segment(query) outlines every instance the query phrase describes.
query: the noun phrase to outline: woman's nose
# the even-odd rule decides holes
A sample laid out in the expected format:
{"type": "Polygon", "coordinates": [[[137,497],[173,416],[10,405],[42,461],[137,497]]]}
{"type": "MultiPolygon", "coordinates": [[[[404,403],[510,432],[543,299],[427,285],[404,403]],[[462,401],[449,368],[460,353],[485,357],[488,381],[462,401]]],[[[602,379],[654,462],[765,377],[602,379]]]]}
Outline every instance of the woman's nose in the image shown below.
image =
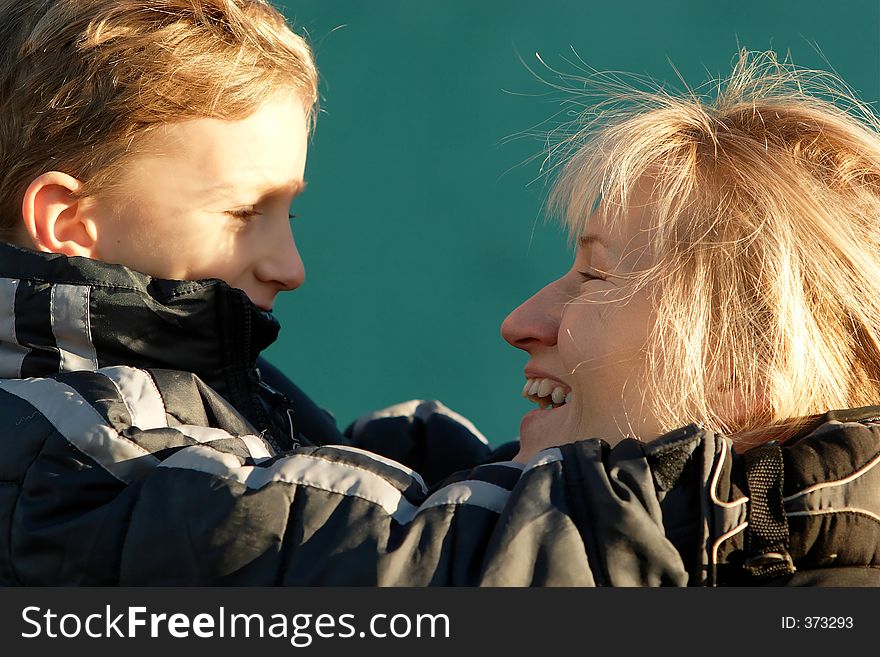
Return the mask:
{"type": "Polygon", "coordinates": [[[527,351],[536,346],[555,346],[557,339],[562,307],[555,289],[558,283],[554,282],[544,288],[531,297],[509,314],[502,324],[501,331],[503,338],[513,346],[527,351]]]}

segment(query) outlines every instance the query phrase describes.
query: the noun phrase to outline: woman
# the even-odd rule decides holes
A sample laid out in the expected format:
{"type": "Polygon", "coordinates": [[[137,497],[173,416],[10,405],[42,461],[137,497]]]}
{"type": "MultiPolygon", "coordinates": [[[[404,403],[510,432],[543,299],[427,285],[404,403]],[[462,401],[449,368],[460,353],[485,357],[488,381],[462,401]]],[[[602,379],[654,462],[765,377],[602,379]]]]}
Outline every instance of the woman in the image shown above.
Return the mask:
{"type": "MultiPolygon", "coordinates": [[[[605,103],[556,151],[564,156],[550,205],[561,212],[577,250],[572,268],[512,312],[501,328],[507,342],[529,353],[524,394],[541,406],[523,417],[518,461],[528,462],[541,448],[598,436],[613,446],[628,436],[646,442],[693,422],[709,433],[726,434],[746,465],[742,493],[717,500],[720,509],[736,510],[749,497],[771,499],[768,523],[744,511],[731,517],[726,530],[706,548],[720,564],[720,553],[764,545],[752,572],[793,573],[792,554],[823,553],[810,566],[848,565],[854,568],[823,575],[825,583],[878,583],[875,558],[880,538],[877,493],[865,488],[877,462],[880,440],[869,426],[880,412],[880,380],[880,120],[831,76],[800,71],[768,54],[742,53],[733,73],[713,99],[632,92],[621,104],[605,103]],[[821,549],[849,535],[849,552],[821,549]],[[775,441],[799,447],[751,449],[775,441]],[[798,507],[815,490],[826,497],[798,507]]],[[[731,470],[716,477],[736,476],[736,458],[731,470]]]]}

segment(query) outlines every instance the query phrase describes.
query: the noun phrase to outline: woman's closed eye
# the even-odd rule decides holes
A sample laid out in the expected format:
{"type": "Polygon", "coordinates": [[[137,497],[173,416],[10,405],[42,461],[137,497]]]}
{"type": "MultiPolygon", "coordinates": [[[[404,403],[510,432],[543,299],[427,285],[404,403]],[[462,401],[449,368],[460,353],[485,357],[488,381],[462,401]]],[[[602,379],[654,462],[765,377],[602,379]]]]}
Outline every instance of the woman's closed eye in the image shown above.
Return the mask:
{"type": "Polygon", "coordinates": [[[589,271],[578,271],[578,273],[585,281],[594,280],[605,280],[603,277],[589,271]]]}

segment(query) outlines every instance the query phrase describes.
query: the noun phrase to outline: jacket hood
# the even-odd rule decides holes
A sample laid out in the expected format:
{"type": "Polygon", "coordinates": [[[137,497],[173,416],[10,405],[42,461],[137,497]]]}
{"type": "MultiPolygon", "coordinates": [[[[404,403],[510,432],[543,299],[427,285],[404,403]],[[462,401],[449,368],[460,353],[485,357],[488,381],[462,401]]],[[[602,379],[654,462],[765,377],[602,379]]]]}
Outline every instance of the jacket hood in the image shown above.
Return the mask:
{"type": "Polygon", "coordinates": [[[247,396],[247,377],[254,370],[258,354],[275,340],[281,327],[273,315],[255,306],[244,292],[216,279],[181,281],[153,278],[122,266],[89,259],[27,250],[8,244],[0,244],[0,378],[42,377],[68,371],[87,370],[118,365],[191,371],[235,405],[247,396]]]}

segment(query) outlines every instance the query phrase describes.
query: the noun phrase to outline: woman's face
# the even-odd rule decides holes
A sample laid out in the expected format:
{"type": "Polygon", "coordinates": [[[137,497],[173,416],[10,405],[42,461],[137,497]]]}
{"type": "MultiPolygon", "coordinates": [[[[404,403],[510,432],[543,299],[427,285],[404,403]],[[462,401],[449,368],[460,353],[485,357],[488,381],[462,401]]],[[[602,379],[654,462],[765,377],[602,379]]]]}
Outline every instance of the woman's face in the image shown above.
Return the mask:
{"type": "Polygon", "coordinates": [[[650,414],[650,400],[645,393],[646,343],[653,322],[654,314],[648,286],[633,292],[625,275],[643,270],[653,264],[648,248],[648,233],[643,229],[647,208],[635,206],[613,227],[596,218],[580,238],[572,268],[563,276],[545,287],[512,312],[502,324],[502,335],[510,344],[527,352],[530,357],[525,368],[524,394],[541,406],[523,416],[520,428],[521,451],[516,460],[525,461],[541,449],[586,438],[600,437],[613,445],[627,435],[649,440],[659,435],[659,424],[650,414]]]}

